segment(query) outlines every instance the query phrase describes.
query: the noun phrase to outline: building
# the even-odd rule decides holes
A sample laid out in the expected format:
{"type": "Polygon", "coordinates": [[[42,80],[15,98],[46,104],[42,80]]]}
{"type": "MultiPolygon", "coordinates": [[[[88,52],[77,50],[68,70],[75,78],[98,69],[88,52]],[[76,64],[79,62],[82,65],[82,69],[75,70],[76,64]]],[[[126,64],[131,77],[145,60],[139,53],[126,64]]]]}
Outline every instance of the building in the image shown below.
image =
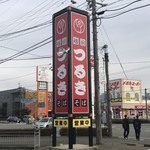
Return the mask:
{"type": "Polygon", "coordinates": [[[20,116],[20,111],[23,106],[22,102],[21,104],[21,99],[24,95],[25,89],[21,87],[18,88],[4,91],[0,91],[0,117],[6,117],[11,115],[20,116]]]}
{"type": "Polygon", "coordinates": [[[46,115],[51,116],[52,114],[52,92],[49,92],[49,95],[45,96],[49,98],[46,98],[42,101],[45,101],[45,105],[41,108],[41,106],[39,106],[39,102],[37,98],[37,91],[35,91],[23,88],[24,87],[20,87],[18,88],[9,90],[1,91],[0,92],[0,118],[5,118],[12,115],[17,116],[19,116],[18,117],[22,115],[21,112],[21,111],[23,108],[27,108],[32,111],[31,112],[30,114],[36,118],[39,117],[38,114],[38,110],[40,109],[44,112],[46,112],[46,115]]]}
{"type": "MultiPolygon", "coordinates": [[[[146,106],[144,101],[143,103],[142,96],[142,92],[141,81],[139,80],[134,80],[120,79],[110,80],[110,99],[111,103],[112,117],[115,118],[124,118],[122,117],[126,114],[128,117],[137,115],[137,114],[142,118],[146,118],[146,106]]],[[[147,110],[148,108],[148,118],[150,118],[150,104],[148,100],[147,110]]]]}

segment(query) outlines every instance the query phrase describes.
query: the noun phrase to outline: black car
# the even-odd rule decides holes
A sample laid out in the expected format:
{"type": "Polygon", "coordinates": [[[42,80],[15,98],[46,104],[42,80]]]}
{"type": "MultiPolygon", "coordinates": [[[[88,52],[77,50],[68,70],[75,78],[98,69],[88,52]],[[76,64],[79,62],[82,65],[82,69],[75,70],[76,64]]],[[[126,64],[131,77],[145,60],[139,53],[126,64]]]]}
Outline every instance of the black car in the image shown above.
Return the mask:
{"type": "Polygon", "coordinates": [[[18,117],[14,116],[9,116],[7,119],[8,122],[12,122],[19,123],[20,121],[20,119],[18,117]]]}

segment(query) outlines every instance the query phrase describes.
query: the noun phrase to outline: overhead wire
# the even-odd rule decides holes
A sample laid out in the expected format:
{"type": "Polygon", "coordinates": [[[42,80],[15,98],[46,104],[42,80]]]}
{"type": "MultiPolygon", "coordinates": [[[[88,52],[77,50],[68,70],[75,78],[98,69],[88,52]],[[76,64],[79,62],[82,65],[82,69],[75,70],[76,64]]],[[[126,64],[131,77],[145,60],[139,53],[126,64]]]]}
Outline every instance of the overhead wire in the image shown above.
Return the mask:
{"type": "MultiPolygon", "coordinates": [[[[7,40],[16,38],[22,36],[35,32],[40,30],[45,29],[48,27],[50,27],[50,25],[45,25],[47,26],[41,27],[37,29],[33,28],[35,29],[32,31],[28,31],[27,33],[23,33],[18,35],[13,35],[15,36],[8,37],[1,39],[0,40],[1,41],[6,41],[7,40]]],[[[7,42],[5,45],[8,44],[7,42]]]]}
{"type": "Polygon", "coordinates": [[[103,29],[107,37],[112,48],[116,56],[116,58],[117,58],[121,68],[122,68],[123,74],[124,74],[126,79],[128,79],[127,75],[121,62],[119,56],[118,56],[116,51],[108,35],[104,26],[103,27],[103,23],[102,25],[103,29]]]}
{"type": "Polygon", "coordinates": [[[15,54],[0,61],[0,65],[1,64],[5,62],[9,61],[20,56],[30,52],[38,48],[50,43],[52,40],[49,40],[53,37],[48,37],[50,38],[47,38],[41,41],[36,44],[34,44],[34,45],[27,48],[26,49],[19,52],[15,54]]]}
{"type": "Polygon", "coordinates": [[[0,80],[0,82],[2,82],[12,80],[25,77],[28,76],[35,74],[37,72],[34,72],[24,75],[11,78],[7,79],[4,79],[0,80]]]}
{"type": "MultiPolygon", "coordinates": [[[[7,21],[7,27],[6,25],[5,29],[0,30],[1,31],[6,29],[12,25],[14,25],[14,23],[16,23],[20,20],[24,19],[26,16],[27,16],[27,18],[25,19],[29,19],[29,17],[31,17],[26,15],[30,14],[28,15],[31,15],[32,11],[33,11],[40,6],[42,6],[42,4],[43,4],[48,0],[45,0],[45,1],[39,4],[31,10],[26,13],[18,18],[14,19],[13,18],[13,23],[9,24],[8,23],[7,21]]],[[[24,22],[26,20],[22,21],[24,22]]],[[[20,21],[19,24],[21,23],[20,21]]]]}
{"type": "MultiPolygon", "coordinates": [[[[38,13],[42,14],[41,10],[44,8],[48,6],[51,7],[52,5],[49,6],[49,4],[51,4],[52,1],[50,2],[42,7],[43,8],[41,8],[32,14],[30,14],[30,16],[25,20],[28,22],[23,21],[25,22],[19,23],[19,25],[17,24],[14,28],[13,26],[13,30],[15,28],[19,28],[19,29],[30,23],[31,25],[31,21],[32,21],[36,19],[36,17],[35,17],[31,19],[30,20],[30,21],[28,21],[29,17],[31,17],[35,15],[37,16],[38,14],[36,13],[38,13]]],[[[59,2],[58,0],[57,3],[59,2]]],[[[34,22],[34,24],[35,24],[35,23],[34,22]]]]}
{"type": "Polygon", "coordinates": [[[9,36],[23,32],[37,28],[43,26],[47,25],[53,22],[50,20],[48,21],[47,21],[37,25],[24,29],[13,32],[8,33],[1,35],[0,34],[0,38],[6,37],[9,36]]]}
{"type": "Polygon", "coordinates": [[[15,4],[16,6],[16,3],[20,0],[16,0],[15,2],[10,5],[7,9],[8,10],[6,10],[2,12],[1,12],[0,16],[2,16],[8,12],[15,4]]]}
{"type": "Polygon", "coordinates": [[[116,11],[121,10],[128,7],[133,4],[139,2],[143,0],[137,0],[135,1],[134,1],[122,7],[115,9],[108,9],[105,11],[116,11]]]}
{"type": "MultiPolygon", "coordinates": [[[[19,52],[21,51],[13,48],[12,48],[1,45],[0,46],[1,47],[12,51],[16,51],[19,52]]],[[[40,57],[42,57],[36,54],[29,53],[29,55],[40,57]]]]}
{"type": "Polygon", "coordinates": [[[8,1],[11,1],[9,0],[3,0],[5,1],[0,1],[0,4],[2,4],[8,1]]]}
{"type": "Polygon", "coordinates": [[[146,4],[148,5],[145,5],[137,7],[127,10],[123,12],[121,12],[115,15],[107,16],[101,17],[101,19],[109,19],[114,18],[129,12],[135,10],[139,9],[150,6],[150,4],[146,4]]]}

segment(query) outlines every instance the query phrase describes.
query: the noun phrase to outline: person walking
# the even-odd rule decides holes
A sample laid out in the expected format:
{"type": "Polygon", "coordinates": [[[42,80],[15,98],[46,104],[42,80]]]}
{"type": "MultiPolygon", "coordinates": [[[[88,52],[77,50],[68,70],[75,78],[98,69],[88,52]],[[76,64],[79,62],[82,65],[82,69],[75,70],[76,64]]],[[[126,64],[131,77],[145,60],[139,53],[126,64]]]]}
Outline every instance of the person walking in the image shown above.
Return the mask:
{"type": "Polygon", "coordinates": [[[133,121],[133,125],[135,132],[136,140],[140,140],[141,126],[141,121],[139,120],[139,116],[137,115],[135,119],[133,121]]]}
{"type": "Polygon", "coordinates": [[[124,135],[124,139],[128,139],[129,131],[129,121],[126,114],[125,116],[124,114],[124,118],[122,122],[122,126],[124,130],[123,137],[124,135]]]}

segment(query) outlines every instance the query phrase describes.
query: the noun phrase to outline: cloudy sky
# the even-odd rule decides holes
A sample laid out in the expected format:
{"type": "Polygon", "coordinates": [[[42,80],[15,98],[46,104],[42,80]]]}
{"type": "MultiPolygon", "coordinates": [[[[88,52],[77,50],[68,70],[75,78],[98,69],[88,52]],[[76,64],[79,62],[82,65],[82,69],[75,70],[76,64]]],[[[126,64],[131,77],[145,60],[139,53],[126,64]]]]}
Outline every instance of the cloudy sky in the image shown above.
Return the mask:
{"type": "MultiPolygon", "coordinates": [[[[88,8],[86,0],[78,0],[77,4],[72,5],[70,0],[0,0],[0,53],[1,51],[0,60],[0,91],[16,88],[22,86],[31,89],[36,89],[36,66],[41,66],[46,65],[51,67],[52,61],[52,15],[56,12],[68,6],[72,6],[84,10],[91,12],[88,8]],[[16,55],[19,51],[28,52],[20,56],[16,55]]],[[[104,11],[106,12],[102,15],[98,17],[101,18],[97,20],[99,54],[100,62],[100,80],[104,79],[103,66],[102,62],[104,53],[100,50],[104,44],[108,44],[109,58],[109,67],[110,79],[128,78],[129,79],[142,80],[142,93],[144,93],[144,88],[150,89],[150,82],[149,78],[150,72],[150,21],[149,17],[150,11],[150,1],[146,0],[97,0],[98,3],[108,4],[106,7],[101,7],[101,5],[97,5],[97,12],[104,11]]],[[[52,80],[52,72],[49,70],[49,87],[51,90],[52,80]]],[[[92,45],[92,36],[91,38],[91,47],[92,45]]]]}

